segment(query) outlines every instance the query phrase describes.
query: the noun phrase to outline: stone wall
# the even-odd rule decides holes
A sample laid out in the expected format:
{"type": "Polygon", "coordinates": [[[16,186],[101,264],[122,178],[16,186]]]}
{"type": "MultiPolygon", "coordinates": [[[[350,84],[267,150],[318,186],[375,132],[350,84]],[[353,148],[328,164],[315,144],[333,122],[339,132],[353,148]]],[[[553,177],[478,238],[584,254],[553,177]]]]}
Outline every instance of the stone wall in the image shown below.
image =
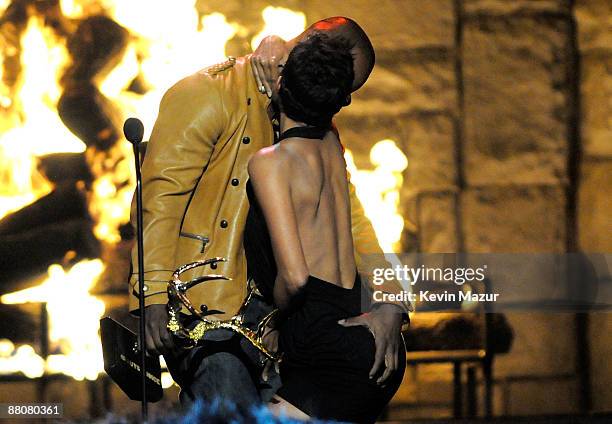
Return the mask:
{"type": "MultiPolygon", "coordinates": [[[[371,37],[377,53],[377,65],[368,83],[354,97],[352,106],[341,112],[338,121],[343,140],[355,154],[358,167],[367,167],[369,147],[382,138],[394,138],[410,160],[401,194],[401,210],[407,223],[403,249],[407,251],[440,252],[519,252],[612,251],[610,212],[612,205],[612,3],[606,0],[440,0],[368,1],[303,0],[292,5],[306,12],[308,23],[330,15],[348,15],[360,23],[371,37]]],[[[516,334],[513,350],[496,361],[495,414],[544,414],[577,413],[590,406],[581,402],[580,356],[577,349],[576,320],[573,314],[517,313],[508,316],[516,334]]],[[[409,371],[395,402],[410,406],[406,416],[449,415],[451,369],[444,366],[429,366],[409,371]]],[[[606,363],[612,353],[610,339],[612,323],[609,313],[590,316],[592,410],[612,411],[612,396],[607,388],[612,382],[612,373],[606,363]]],[[[556,281],[542,281],[553,286],[556,281]]]]}
{"type": "MultiPolygon", "coordinates": [[[[377,64],[367,84],[353,96],[352,105],[341,112],[337,121],[344,143],[352,150],[358,168],[370,168],[369,151],[375,142],[388,138],[395,140],[409,159],[400,196],[400,211],[405,220],[402,251],[433,252],[519,252],[612,251],[612,233],[609,229],[612,200],[612,7],[609,0],[197,0],[200,13],[220,12],[245,28],[228,43],[227,54],[240,55],[250,52],[250,39],[262,28],[261,10],[271,4],[305,12],[308,24],[325,17],[340,15],[352,17],[364,27],[376,48],[377,64]]],[[[592,314],[584,328],[572,314],[516,313],[507,316],[516,334],[512,352],[496,359],[494,408],[497,415],[557,414],[612,410],[612,371],[607,363],[612,354],[612,319],[609,314],[592,314]],[[587,331],[591,350],[578,351],[577,331],[587,331]],[[592,393],[592,405],[581,403],[581,384],[587,384],[592,393]],[[590,381],[580,377],[585,353],[591,364],[590,381]]],[[[393,401],[390,418],[413,418],[451,415],[452,369],[447,365],[430,365],[407,369],[404,383],[393,401]]],[[[541,284],[556,285],[552,279],[541,284]]]]}
{"type": "MultiPolygon", "coordinates": [[[[227,54],[240,55],[250,52],[249,40],[262,28],[261,11],[265,6],[281,6],[305,12],[308,23],[333,15],[346,15],[359,22],[370,36],[377,52],[377,65],[367,84],[353,96],[352,105],[341,112],[337,120],[344,144],[353,151],[357,167],[370,168],[369,151],[374,142],[388,138],[395,140],[409,159],[400,196],[400,211],[406,221],[402,250],[428,252],[564,252],[569,251],[612,252],[610,213],[612,206],[612,2],[608,0],[196,0],[201,14],[220,12],[245,28],[228,43],[227,54]]],[[[612,315],[601,313],[578,319],[574,314],[514,313],[507,316],[516,336],[511,352],[495,359],[494,409],[497,415],[553,414],[612,411],[612,370],[608,364],[612,354],[612,315]],[[580,331],[589,342],[586,350],[578,346],[580,331]],[[589,402],[582,396],[585,386],[592,394],[589,402]]],[[[407,369],[405,380],[394,400],[390,418],[450,416],[452,368],[447,365],[428,365],[407,369]]],[[[36,395],[17,388],[24,400],[32,401],[36,395]]],[[[556,285],[552,279],[541,284],[556,285]]],[[[80,385],[64,390],[80,390],[80,385]]]]}
{"type": "MultiPolygon", "coordinates": [[[[611,212],[612,208],[612,14],[612,3],[605,0],[577,0],[575,4],[575,16],[577,21],[581,71],[580,98],[582,155],[578,171],[579,185],[577,202],[578,242],[580,249],[590,252],[612,252],[611,212]]],[[[610,314],[593,314],[590,318],[590,330],[592,371],[593,405],[595,410],[612,410],[612,393],[609,389],[612,381],[612,370],[609,365],[609,360],[612,356],[612,344],[609,339],[612,332],[612,318],[610,314]]]]}

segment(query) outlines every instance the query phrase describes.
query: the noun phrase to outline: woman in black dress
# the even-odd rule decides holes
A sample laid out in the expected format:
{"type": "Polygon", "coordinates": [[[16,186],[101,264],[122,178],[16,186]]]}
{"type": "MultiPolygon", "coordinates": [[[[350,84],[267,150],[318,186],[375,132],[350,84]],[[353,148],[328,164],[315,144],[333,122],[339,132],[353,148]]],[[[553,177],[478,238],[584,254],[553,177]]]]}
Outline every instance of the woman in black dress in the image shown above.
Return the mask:
{"type": "Polygon", "coordinates": [[[282,385],[270,407],[273,411],[299,418],[311,417],[357,422],[373,422],[399,387],[405,369],[405,351],[399,349],[397,370],[381,385],[376,383],[379,375],[369,376],[374,360],[375,341],[366,327],[342,327],[338,321],[361,313],[361,285],[354,258],[347,176],[342,146],[331,126],[332,117],[349,102],[353,77],[353,60],[345,42],[316,33],[293,48],[284,66],[277,87],[276,102],[281,108],[281,135],[278,143],[255,154],[249,164],[250,182],[246,185],[251,207],[245,231],[245,245],[250,273],[263,291],[271,294],[283,317],[279,323],[279,348],[283,355],[280,370],[282,385]]]}

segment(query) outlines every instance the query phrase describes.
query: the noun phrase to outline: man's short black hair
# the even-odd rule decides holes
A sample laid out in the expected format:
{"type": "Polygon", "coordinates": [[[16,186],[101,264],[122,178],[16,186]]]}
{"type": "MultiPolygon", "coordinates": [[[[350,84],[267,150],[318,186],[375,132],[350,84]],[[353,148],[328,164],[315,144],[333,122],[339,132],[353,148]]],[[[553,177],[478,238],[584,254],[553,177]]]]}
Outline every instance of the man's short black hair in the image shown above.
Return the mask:
{"type": "Polygon", "coordinates": [[[353,20],[347,17],[340,16],[326,18],[319,21],[310,26],[305,32],[307,34],[313,31],[320,31],[325,33],[331,37],[344,37],[349,43],[351,52],[353,55],[355,75],[355,79],[353,83],[352,91],[356,91],[365,83],[373,69],[375,62],[375,54],[374,49],[369,38],[363,29],[353,20]]]}
{"type": "Polygon", "coordinates": [[[316,126],[330,126],[332,118],[343,106],[347,105],[354,78],[353,61],[348,41],[340,37],[331,38],[323,33],[316,32],[296,45],[291,52],[283,68],[279,94],[282,110],[288,117],[296,121],[316,126]]]}

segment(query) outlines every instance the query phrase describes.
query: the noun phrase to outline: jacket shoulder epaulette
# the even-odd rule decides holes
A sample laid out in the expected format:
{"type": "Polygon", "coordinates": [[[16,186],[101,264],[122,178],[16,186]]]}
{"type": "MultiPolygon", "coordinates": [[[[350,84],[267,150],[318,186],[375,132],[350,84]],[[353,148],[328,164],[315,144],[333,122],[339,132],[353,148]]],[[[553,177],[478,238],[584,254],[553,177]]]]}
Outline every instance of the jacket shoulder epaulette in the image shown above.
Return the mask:
{"type": "Polygon", "coordinates": [[[236,57],[228,56],[227,60],[207,67],[199,71],[207,75],[213,76],[233,67],[236,62],[236,57]]]}

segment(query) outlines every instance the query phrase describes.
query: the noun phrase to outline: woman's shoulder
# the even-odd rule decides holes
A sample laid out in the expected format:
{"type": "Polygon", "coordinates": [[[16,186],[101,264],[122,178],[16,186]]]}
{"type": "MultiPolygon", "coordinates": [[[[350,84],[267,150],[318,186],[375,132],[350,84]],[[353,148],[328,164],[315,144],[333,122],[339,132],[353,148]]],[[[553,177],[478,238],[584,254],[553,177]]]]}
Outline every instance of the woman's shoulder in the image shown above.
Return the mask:
{"type": "Polygon", "coordinates": [[[266,176],[270,176],[279,172],[281,172],[286,168],[288,158],[287,156],[288,152],[278,144],[258,150],[250,159],[248,165],[248,171],[250,179],[260,179],[266,176]]]}

